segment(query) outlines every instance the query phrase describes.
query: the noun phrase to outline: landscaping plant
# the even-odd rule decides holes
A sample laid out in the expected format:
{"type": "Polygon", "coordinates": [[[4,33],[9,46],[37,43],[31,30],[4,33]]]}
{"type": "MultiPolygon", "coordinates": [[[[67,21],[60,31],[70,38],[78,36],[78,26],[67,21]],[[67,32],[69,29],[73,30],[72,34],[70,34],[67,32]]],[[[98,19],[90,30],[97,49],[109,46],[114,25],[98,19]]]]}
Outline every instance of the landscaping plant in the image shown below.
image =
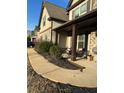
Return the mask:
{"type": "Polygon", "coordinates": [[[49,53],[49,50],[52,45],[53,45],[52,42],[44,41],[42,41],[39,45],[39,51],[42,52],[49,53]]]}
{"type": "Polygon", "coordinates": [[[54,46],[51,46],[49,51],[50,55],[56,58],[61,58],[62,53],[62,49],[58,46],[56,45],[52,45],[54,46]]]}

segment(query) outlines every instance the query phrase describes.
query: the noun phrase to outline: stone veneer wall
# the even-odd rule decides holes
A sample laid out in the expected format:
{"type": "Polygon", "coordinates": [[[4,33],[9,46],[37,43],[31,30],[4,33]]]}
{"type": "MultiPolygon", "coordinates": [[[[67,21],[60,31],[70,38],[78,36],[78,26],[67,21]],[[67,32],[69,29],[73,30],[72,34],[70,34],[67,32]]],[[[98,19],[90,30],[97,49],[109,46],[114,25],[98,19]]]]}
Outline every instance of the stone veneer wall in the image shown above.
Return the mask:
{"type": "Polygon", "coordinates": [[[97,0],[92,0],[92,9],[96,9],[97,7],[97,0]]]}
{"type": "Polygon", "coordinates": [[[97,59],[97,54],[94,54],[93,49],[95,47],[97,47],[97,38],[96,33],[98,32],[91,32],[88,37],[88,47],[89,55],[92,55],[93,57],[93,61],[95,61],[96,63],[97,59]]]}

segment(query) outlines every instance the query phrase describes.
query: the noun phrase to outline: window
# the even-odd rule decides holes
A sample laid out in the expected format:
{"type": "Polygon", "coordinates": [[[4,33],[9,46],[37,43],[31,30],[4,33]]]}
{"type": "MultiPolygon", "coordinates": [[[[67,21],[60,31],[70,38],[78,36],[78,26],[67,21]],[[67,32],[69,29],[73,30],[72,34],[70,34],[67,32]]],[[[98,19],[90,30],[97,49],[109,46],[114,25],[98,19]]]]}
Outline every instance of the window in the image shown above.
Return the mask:
{"type": "Polygon", "coordinates": [[[75,9],[77,10],[74,10],[72,14],[73,18],[74,19],[78,17],[79,17],[79,8],[75,9]]]}
{"type": "Polygon", "coordinates": [[[83,46],[84,42],[78,42],[78,48],[83,48],[83,46]]]}
{"type": "Polygon", "coordinates": [[[46,16],[44,16],[43,21],[43,26],[47,25],[46,24],[46,16]]]}
{"type": "Polygon", "coordinates": [[[83,4],[80,8],[80,14],[82,14],[86,12],[87,10],[87,3],[83,4]]]}
{"type": "Polygon", "coordinates": [[[78,42],[78,48],[84,48],[85,46],[85,35],[79,35],[78,42]]]}
{"type": "Polygon", "coordinates": [[[72,17],[73,19],[77,18],[83,14],[87,12],[87,2],[85,3],[76,9],[72,12],[72,17]]]}

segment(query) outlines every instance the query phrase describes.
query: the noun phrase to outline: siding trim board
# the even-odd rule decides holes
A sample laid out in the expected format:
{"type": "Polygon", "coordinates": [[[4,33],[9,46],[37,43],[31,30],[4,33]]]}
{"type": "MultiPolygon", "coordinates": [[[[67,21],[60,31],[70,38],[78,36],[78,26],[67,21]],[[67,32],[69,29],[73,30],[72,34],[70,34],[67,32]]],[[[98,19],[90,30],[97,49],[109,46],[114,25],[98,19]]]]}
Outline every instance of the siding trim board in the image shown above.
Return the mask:
{"type": "Polygon", "coordinates": [[[54,18],[50,17],[47,19],[50,21],[57,21],[62,22],[66,22],[66,21],[54,18]]]}

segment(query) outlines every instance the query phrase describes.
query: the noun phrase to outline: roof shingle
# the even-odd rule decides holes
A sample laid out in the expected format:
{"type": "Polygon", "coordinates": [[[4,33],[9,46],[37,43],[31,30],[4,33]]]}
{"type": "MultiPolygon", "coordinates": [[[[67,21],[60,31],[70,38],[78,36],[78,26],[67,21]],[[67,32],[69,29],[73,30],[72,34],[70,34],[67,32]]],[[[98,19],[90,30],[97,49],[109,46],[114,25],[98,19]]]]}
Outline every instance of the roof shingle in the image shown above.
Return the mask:
{"type": "Polygon", "coordinates": [[[49,2],[45,2],[44,5],[46,7],[49,14],[51,18],[60,19],[58,20],[67,21],[69,20],[66,10],[66,9],[56,5],[49,2]]]}

